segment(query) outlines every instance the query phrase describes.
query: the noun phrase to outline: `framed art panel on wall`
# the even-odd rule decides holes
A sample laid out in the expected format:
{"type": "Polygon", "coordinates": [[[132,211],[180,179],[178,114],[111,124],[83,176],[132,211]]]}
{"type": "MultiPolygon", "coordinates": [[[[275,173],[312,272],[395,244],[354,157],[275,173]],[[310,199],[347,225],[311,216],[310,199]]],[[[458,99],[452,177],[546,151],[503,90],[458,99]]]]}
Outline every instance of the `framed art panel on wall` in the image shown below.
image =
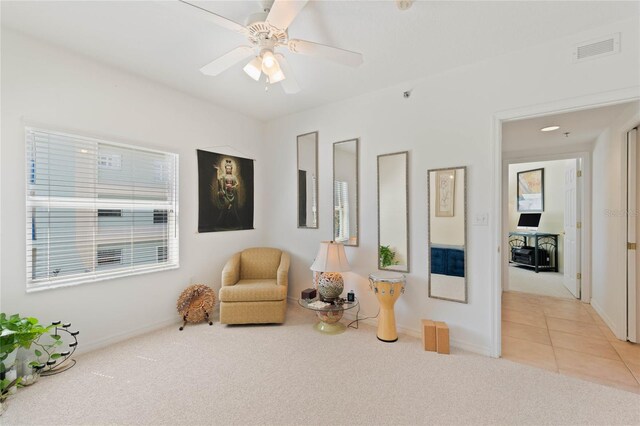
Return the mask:
{"type": "Polygon", "coordinates": [[[517,212],[544,212],[544,169],[542,168],[532,170],[517,172],[517,212]]]}
{"type": "Polygon", "coordinates": [[[198,233],[253,229],[254,209],[254,167],[253,160],[201,150],[197,150],[198,162],[199,194],[199,208],[198,233]]]}

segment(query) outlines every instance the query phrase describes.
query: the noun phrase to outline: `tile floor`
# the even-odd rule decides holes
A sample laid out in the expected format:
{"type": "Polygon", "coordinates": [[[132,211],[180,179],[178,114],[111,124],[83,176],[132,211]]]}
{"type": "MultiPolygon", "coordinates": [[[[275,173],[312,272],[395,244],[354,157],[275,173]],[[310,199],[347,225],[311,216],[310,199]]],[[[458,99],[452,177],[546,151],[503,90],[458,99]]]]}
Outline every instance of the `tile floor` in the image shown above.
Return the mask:
{"type": "Polygon", "coordinates": [[[502,354],[503,358],[571,376],[638,393],[640,394],[640,345],[618,340],[591,306],[574,299],[566,299],[509,291],[502,294],[502,354]]]}

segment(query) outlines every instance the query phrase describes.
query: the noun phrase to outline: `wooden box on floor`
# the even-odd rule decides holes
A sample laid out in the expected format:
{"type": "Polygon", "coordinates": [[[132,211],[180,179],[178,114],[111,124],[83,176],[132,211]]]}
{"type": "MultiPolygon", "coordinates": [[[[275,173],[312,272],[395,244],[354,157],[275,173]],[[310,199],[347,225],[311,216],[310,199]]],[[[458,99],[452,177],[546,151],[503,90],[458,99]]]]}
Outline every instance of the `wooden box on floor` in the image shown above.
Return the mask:
{"type": "Polygon", "coordinates": [[[431,320],[422,320],[422,339],[425,352],[426,351],[437,351],[436,334],[436,329],[435,322],[431,320]]]}
{"type": "Polygon", "coordinates": [[[449,329],[446,323],[437,321],[435,323],[436,332],[437,348],[437,352],[443,354],[450,354],[449,333],[449,329]]]}

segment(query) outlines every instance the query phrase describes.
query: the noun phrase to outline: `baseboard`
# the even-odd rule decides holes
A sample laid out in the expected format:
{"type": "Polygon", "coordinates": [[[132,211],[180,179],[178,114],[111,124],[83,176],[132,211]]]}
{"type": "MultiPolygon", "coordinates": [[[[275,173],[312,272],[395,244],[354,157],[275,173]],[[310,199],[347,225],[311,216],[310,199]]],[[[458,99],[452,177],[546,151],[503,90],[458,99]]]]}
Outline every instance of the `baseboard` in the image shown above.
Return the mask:
{"type": "MultiPolygon", "coordinates": [[[[451,339],[450,342],[451,346],[460,349],[470,352],[485,356],[491,356],[491,351],[489,347],[479,345],[456,339],[451,339]]],[[[421,339],[422,337],[422,331],[420,330],[397,325],[398,333],[421,339]]],[[[359,322],[376,327],[377,327],[377,318],[364,319],[366,320],[360,319],[359,322]]],[[[349,311],[345,311],[343,317],[344,318],[351,321],[356,319],[355,314],[349,311]]],[[[288,301],[297,305],[297,298],[292,297],[288,297],[288,301]]]]}
{"type": "Polygon", "coordinates": [[[83,342],[78,346],[77,354],[82,354],[106,347],[112,344],[116,343],[150,332],[172,325],[181,323],[180,318],[172,315],[172,318],[162,321],[150,324],[131,330],[115,334],[86,344],[83,342]]]}
{"type": "Polygon", "coordinates": [[[604,311],[594,298],[592,298],[590,303],[593,308],[598,314],[605,323],[618,339],[622,340],[626,340],[626,336],[621,337],[616,328],[614,322],[610,318],[604,311]]]}

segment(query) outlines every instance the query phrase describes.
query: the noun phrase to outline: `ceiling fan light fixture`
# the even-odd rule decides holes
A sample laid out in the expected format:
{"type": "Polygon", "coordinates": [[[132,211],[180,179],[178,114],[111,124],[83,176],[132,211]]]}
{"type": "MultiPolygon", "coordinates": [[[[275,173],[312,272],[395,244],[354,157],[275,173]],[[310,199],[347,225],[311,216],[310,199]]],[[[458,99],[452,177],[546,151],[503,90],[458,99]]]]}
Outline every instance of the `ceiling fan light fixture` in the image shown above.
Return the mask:
{"type": "Polygon", "coordinates": [[[286,78],[284,74],[281,69],[278,69],[276,72],[272,73],[269,77],[269,82],[272,84],[277,83],[285,79],[286,78]]]}
{"type": "Polygon", "coordinates": [[[243,69],[247,75],[248,75],[257,82],[259,80],[262,73],[261,66],[262,68],[262,61],[260,57],[256,57],[246,65],[243,69]]]}
{"type": "Polygon", "coordinates": [[[264,73],[270,76],[274,73],[281,69],[275,57],[271,51],[267,51],[263,53],[262,58],[261,68],[264,73]]]}

